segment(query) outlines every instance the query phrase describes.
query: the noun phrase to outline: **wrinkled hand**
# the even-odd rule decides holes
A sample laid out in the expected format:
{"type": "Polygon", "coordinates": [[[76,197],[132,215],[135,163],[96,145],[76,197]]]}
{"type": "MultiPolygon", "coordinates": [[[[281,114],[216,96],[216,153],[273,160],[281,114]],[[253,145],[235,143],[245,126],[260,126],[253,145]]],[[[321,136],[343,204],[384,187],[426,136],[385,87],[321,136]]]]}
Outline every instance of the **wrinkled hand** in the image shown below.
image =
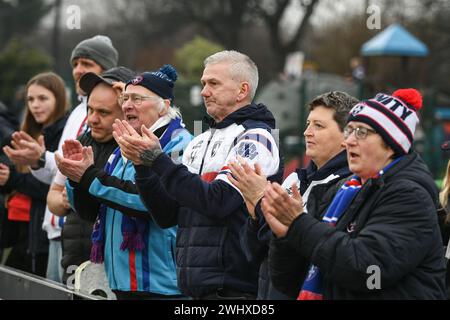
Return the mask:
{"type": "Polygon", "coordinates": [[[120,148],[122,154],[136,165],[142,165],[141,155],[144,151],[157,148],[161,149],[160,143],[158,138],[148,129],[144,125],[141,127],[141,131],[142,135],[136,132],[136,130],[124,120],[120,121],[121,120],[116,119],[113,125],[113,136],[120,148]]]}
{"type": "Polygon", "coordinates": [[[12,148],[6,145],[3,149],[4,152],[12,162],[16,165],[28,165],[34,167],[36,167],[39,159],[41,155],[46,149],[43,135],[39,136],[37,141],[28,134],[22,131],[13,133],[11,142],[12,148]]]}
{"type": "Polygon", "coordinates": [[[238,157],[238,162],[233,161],[228,164],[231,174],[227,174],[229,181],[242,192],[248,210],[253,219],[255,219],[255,213],[254,211],[257,203],[264,195],[265,188],[268,183],[267,179],[262,172],[261,166],[257,163],[255,164],[253,170],[250,166],[242,157],[238,157]]]}
{"type": "Polygon", "coordinates": [[[303,213],[303,202],[301,196],[298,191],[296,184],[291,185],[292,197],[277,183],[272,183],[267,185],[264,193],[264,197],[262,200],[262,210],[266,221],[275,235],[278,237],[284,237],[293,221],[300,215],[303,213]]]}
{"type": "Polygon", "coordinates": [[[0,163],[0,186],[4,186],[7,182],[9,180],[10,172],[9,166],[6,165],[2,163],[0,163]]]}
{"type": "Polygon", "coordinates": [[[81,179],[85,172],[90,166],[94,164],[94,156],[93,151],[91,146],[87,147],[82,147],[81,154],[81,159],[78,153],[74,154],[65,154],[75,159],[66,158],[62,156],[55,152],[55,160],[59,170],[61,171],[61,173],[71,180],[79,183],[81,179]]]}

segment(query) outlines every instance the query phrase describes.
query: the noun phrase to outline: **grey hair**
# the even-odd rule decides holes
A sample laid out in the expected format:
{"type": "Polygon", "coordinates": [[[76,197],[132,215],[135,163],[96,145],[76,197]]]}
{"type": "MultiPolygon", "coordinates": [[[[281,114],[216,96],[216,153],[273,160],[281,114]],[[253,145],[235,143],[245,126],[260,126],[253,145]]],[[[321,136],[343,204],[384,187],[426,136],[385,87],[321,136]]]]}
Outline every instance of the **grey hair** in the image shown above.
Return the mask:
{"type": "MultiPolygon", "coordinates": [[[[181,113],[179,109],[179,108],[172,104],[172,101],[167,111],[166,117],[167,116],[172,119],[181,118],[181,113]]],[[[165,107],[165,100],[161,98],[159,106],[159,112],[161,112],[165,107]]]]}
{"type": "Polygon", "coordinates": [[[204,65],[205,67],[210,64],[215,64],[225,62],[230,64],[229,72],[232,78],[237,81],[246,81],[249,83],[250,91],[250,97],[252,101],[255,96],[258,85],[259,79],[258,69],[255,63],[246,55],[236,51],[231,50],[229,51],[224,51],[218,52],[208,57],[204,61],[204,65]]]}
{"type": "Polygon", "coordinates": [[[310,111],[314,110],[317,107],[322,106],[331,109],[335,111],[333,117],[342,132],[346,124],[349,114],[350,110],[360,101],[352,96],[344,92],[338,91],[332,91],[323,94],[316,97],[310,102],[308,106],[310,111]]]}

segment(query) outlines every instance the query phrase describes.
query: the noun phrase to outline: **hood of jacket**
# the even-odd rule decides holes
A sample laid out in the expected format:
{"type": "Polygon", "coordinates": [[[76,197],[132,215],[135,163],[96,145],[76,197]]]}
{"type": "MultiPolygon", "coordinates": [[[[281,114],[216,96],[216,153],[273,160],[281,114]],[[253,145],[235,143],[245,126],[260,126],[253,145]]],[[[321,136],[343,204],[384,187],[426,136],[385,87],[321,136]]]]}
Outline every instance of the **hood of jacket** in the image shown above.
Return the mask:
{"type": "Polygon", "coordinates": [[[224,119],[221,122],[217,123],[211,117],[207,116],[205,117],[205,121],[211,128],[215,128],[220,129],[225,128],[234,123],[239,124],[249,120],[257,121],[266,123],[270,128],[275,129],[275,119],[273,115],[264,104],[250,104],[237,110],[230,114],[224,119]]]}

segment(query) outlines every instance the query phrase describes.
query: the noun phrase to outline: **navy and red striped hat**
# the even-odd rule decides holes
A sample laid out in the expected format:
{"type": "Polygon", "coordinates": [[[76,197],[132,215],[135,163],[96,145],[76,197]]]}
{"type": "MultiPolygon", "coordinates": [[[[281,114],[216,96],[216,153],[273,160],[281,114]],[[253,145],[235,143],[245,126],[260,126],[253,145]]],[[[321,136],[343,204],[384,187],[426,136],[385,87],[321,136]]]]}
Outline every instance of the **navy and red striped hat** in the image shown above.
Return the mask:
{"type": "Polygon", "coordinates": [[[372,127],[383,139],[388,146],[392,148],[396,155],[400,155],[407,154],[410,150],[413,143],[416,126],[419,122],[417,111],[422,108],[422,95],[415,89],[399,89],[391,95],[380,93],[375,96],[375,98],[363,101],[354,106],[350,112],[347,122],[356,121],[365,123],[372,127]]]}

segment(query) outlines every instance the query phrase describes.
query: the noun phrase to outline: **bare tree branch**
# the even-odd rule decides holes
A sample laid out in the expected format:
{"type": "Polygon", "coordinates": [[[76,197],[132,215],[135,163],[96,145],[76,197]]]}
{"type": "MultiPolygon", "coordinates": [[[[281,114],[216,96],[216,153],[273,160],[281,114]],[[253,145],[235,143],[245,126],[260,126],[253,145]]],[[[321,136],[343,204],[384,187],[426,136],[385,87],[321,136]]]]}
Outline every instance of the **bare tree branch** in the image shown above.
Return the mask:
{"type": "Polygon", "coordinates": [[[320,0],[200,0],[152,0],[154,1],[136,3],[131,1],[124,2],[119,10],[121,18],[120,22],[133,29],[138,30],[137,35],[143,39],[151,37],[152,39],[165,38],[171,34],[184,29],[188,26],[194,26],[198,28],[200,33],[220,43],[228,49],[240,49],[242,45],[241,40],[246,31],[262,22],[267,27],[270,37],[271,46],[276,55],[278,69],[282,70],[287,55],[291,52],[297,50],[316,6],[320,0]],[[283,40],[283,27],[281,23],[286,13],[293,1],[299,1],[305,12],[302,19],[290,40],[283,40]]]}
{"type": "Polygon", "coordinates": [[[286,42],[281,38],[282,30],[281,21],[291,1],[289,0],[276,0],[276,6],[275,10],[272,14],[262,8],[262,16],[269,30],[271,37],[271,42],[273,50],[276,52],[279,60],[279,69],[282,70],[286,58],[288,54],[298,49],[298,48],[306,30],[310,19],[319,0],[301,1],[300,2],[305,11],[303,17],[292,38],[286,42]]]}
{"type": "Polygon", "coordinates": [[[302,5],[305,9],[305,13],[301,23],[300,23],[295,34],[291,40],[286,46],[287,50],[291,52],[296,50],[300,44],[309,23],[311,17],[317,4],[319,3],[319,0],[312,0],[307,2],[303,1],[302,0],[302,5]],[[307,4],[304,3],[309,3],[307,4]]]}

